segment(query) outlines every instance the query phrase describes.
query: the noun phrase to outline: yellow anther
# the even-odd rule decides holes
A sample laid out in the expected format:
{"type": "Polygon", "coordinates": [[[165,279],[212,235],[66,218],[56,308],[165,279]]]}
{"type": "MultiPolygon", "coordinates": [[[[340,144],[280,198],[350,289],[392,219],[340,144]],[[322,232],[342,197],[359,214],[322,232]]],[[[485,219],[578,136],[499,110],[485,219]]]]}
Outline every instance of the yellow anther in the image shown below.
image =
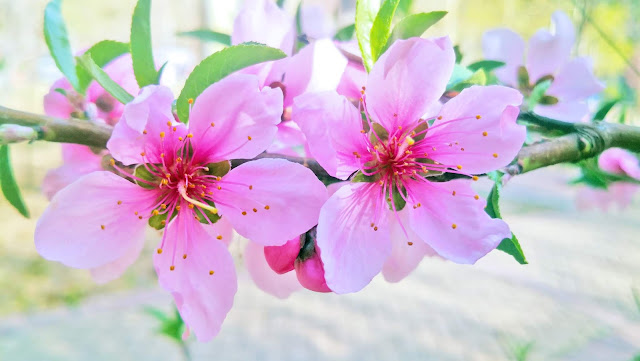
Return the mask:
{"type": "Polygon", "coordinates": [[[179,141],[183,141],[184,138],[180,136],[179,138],[178,136],[179,141]]]}
{"type": "Polygon", "coordinates": [[[249,136],[246,138],[250,141],[253,139],[251,138],[253,137],[249,136]]]}
{"type": "Polygon", "coordinates": [[[376,226],[372,229],[375,231],[379,230],[378,229],[378,227],[376,226]]]}
{"type": "Polygon", "coordinates": [[[167,121],[167,126],[171,127],[172,125],[171,121],[167,121]]]}
{"type": "Polygon", "coordinates": [[[183,254],[183,257],[181,258],[186,259],[187,258],[187,254],[183,254]]]}
{"type": "Polygon", "coordinates": [[[480,115],[476,115],[476,119],[481,119],[481,116],[480,115]]]}
{"type": "Polygon", "coordinates": [[[170,271],[174,271],[175,270],[175,266],[173,265],[171,266],[170,267],[170,271]]]}
{"type": "Polygon", "coordinates": [[[407,150],[405,152],[406,156],[407,155],[411,154],[411,151],[407,150]]]}
{"type": "Polygon", "coordinates": [[[101,229],[104,230],[105,229],[105,225],[101,225],[101,229]]]}
{"type": "Polygon", "coordinates": [[[212,122],[210,123],[211,127],[214,127],[216,125],[214,124],[216,123],[212,122]]]}
{"type": "Polygon", "coordinates": [[[210,270],[209,273],[209,275],[214,275],[214,271],[212,270],[210,270]]]}
{"type": "Polygon", "coordinates": [[[253,186],[251,185],[249,185],[249,189],[252,190],[253,188],[253,186]]]}
{"type": "Polygon", "coordinates": [[[360,130],[361,133],[364,134],[366,133],[365,130],[360,130]]]}
{"type": "Polygon", "coordinates": [[[167,207],[167,205],[165,204],[161,204],[161,208],[164,209],[168,208],[167,207]]]}
{"type": "Polygon", "coordinates": [[[435,151],[436,151],[436,147],[432,147],[432,150],[435,151]]]}
{"type": "Polygon", "coordinates": [[[493,157],[496,158],[498,158],[498,154],[497,153],[493,153],[493,157]]]}
{"type": "Polygon", "coordinates": [[[456,195],[456,191],[454,191],[456,190],[452,191],[452,196],[455,196],[456,195]]]}
{"type": "Polygon", "coordinates": [[[207,191],[208,196],[209,195],[212,195],[213,193],[213,191],[207,191]]]}
{"type": "Polygon", "coordinates": [[[160,132],[160,138],[164,138],[165,136],[165,132],[160,132]]]}
{"type": "Polygon", "coordinates": [[[189,98],[188,101],[189,104],[193,104],[194,100],[193,98],[189,98]]]}
{"type": "Polygon", "coordinates": [[[372,222],[370,225],[370,227],[374,227],[376,225],[372,222]]]}
{"type": "Polygon", "coordinates": [[[147,130],[143,130],[143,134],[147,135],[146,134],[148,133],[147,130]]]}
{"type": "Polygon", "coordinates": [[[136,211],[135,210],[134,215],[138,215],[138,212],[136,211]]]}
{"type": "Polygon", "coordinates": [[[177,130],[177,127],[173,127],[172,130],[174,132],[178,131],[177,130]]]}
{"type": "Polygon", "coordinates": [[[157,254],[162,254],[163,250],[160,248],[157,249],[157,254]]]}
{"type": "Polygon", "coordinates": [[[405,139],[405,140],[409,146],[411,146],[415,144],[415,140],[412,137],[408,136],[405,139]]]}
{"type": "Polygon", "coordinates": [[[187,134],[187,138],[193,138],[193,134],[192,133],[188,133],[190,134],[187,134]]]}
{"type": "Polygon", "coordinates": [[[476,176],[474,176],[472,177],[473,181],[477,181],[479,178],[476,176]]]}
{"type": "Polygon", "coordinates": [[[218,235],[216,238],[219,240],[222,240],[223,239],[222,235],[218,235]]]}
{"type": "Polygon", "coordinates": [[[461,165],[457,165],[456,167],[459,171],[460,169],[461,171],[462,167],[461,165]]]}
{"type": "Polygon", "coordinates": [[[117,203],[119,205],[123,204],[121,203],[123,202],[119,200],[117,203]]]}
{"type": "Polygon", "coordinates": [[[176,206],[176,210],[179,211],[180,211],[181,207],[182,206],[177,205],[179,206],[176,206]]]}
{"type": "Polygon", "coordinates": [[[114,159],[110,159],[110,165],[113,166],[115,165],[115,160],[114,159]]]}
{"type": "Polygon", "coordinates": [[[479,198],[479,195],[475,195],[474,198],[474,199],[479,200],[480,196],[479,198]]]}
{"type": "Polygon", "coordinates": [[[243,210],[242,215],[247,215],[247,213],[248,212],[244,211],[243,210]]]}
{"type": "Polygon", "coordinates": [[[177,157],[176,160],[176,162],[180,163],[181,161],[182,163],[182,158],[181,157],[177,157]]]}
{"type": "MultiPolygon", "coordinates": [[[[221,186],[217,186],[217,189],[220,190],[221,190],[221,186]]],[[[212,193],[211,192],[211,194],[212,194],[212,193]]]]}
{"type": "Polygon", "coordinates": [[[201,198],[202,197],[205,197],[206,196],[204,192],[200,193],[201,198]]]}
{"type": "Polygon", "coordinates": [[[193,209],[194,207],[194,205],[190,203],[188,206],[189,209],[193,209]]]}
{"type": "Polygon", "coordinates": [[[164,158],[165,154],[163,153],[161,153],[160,156],[162,158],[164,158]]]}
{"type": "Polygon", "coordinates": [[[145,156],[145,152],[141,152],[140,155],[141,156],[145,157],[143,156],[145,156]]]}
{"type": "Polygon", "coordinates": [[[152,213],[153,216],[159,215],[160,212],[157,210],[153,210],[152,213]]]}
{"type": "Polygon", "coordinates": [[[451,227],[453,228],[451,229],[456,229],[457,227],[458,226],[454,223],[454,225],[453,223],[451,227]]]}
{"type": "Polygon", "coordinates": [[[414,245],[413,244],[413,242],[410,242],[410,241],[406,243],[410,246],[414,245]]]}
{"type": "Polygon", "coordinates": [[[189,183],[189,188],[193,189],[194,187],[195,189],[195,184],[191,183],[190,185],[189,183]]]}
{"type": "Polygon", "coordinates": [[[418,208],[421,207],[421,203],[417,203],[417,206],[418,208]]]}
{"type": "Polygon", "coordinates": [[[482,135],[486,137],[488,134],[486,131],[483,131],[482,135]]]}
{"type": "Polygon", "coordinates": [[[271,209],[270,208],[270,206],[269,205],[265,205],[264,209],[267,210],[271,209]]]}
{"type": "Polygon", "coordinates": [[[254,213],[258,211],[257,210],[256,208],[253,208],[253,211],[254,213]]]}
{"type": "Polygon", "coordinates": [[[442,119],[442,116],[438,116],[437,119],[440,120],[442,119]]]}

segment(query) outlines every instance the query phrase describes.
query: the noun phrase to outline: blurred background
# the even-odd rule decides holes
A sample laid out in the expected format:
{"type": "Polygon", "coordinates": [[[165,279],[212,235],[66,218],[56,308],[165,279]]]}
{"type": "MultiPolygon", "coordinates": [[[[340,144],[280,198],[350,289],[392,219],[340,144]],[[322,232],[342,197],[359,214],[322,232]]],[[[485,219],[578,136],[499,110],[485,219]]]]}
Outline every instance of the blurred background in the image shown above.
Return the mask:
{"type": "MultiPolygon", "coordinates": [[[[390,284],[378,277],[361,293],[339,296],[301,291],[281,301],[256,289],[243,267],[240,242],[231,246],[237,260],[240,283],[236,301],[218,337],[210,343],[187,342],[194,360],[529,360],[640,360],[640,205],[637,198],[627,210],[579,210],[575,204],[580,188],[567,183],[578,175],[578,169],[566,165],[537,171],[513,178],[503,192],[502,213],[519,239],[530,264],[522,267],[506,254],[495,251],[472,267],[426,258],[416,272],[399,284],[390,284]]],[[[158,235],[149,231],[149,248],[123,278],[106,285],[95,285],[87,272],[40,259],[33,244],[34,225],[48,203],[39,188],[46,171],[61,164],[60,146],[53,143],[12,145],[13,165],[32,217],[24,220],[4,199],[0,200],[0,360],[182,360],[182,351],[171,340],[157,333],[159,322],[144,309],[148,306],[171,312],[171,297],[159,288],[151,263],[151,249],[158,235]]],[[[640,67],[640,2],[636,0],[414,0],[412,12],[446,10],[450,13],[425,35],[432,36],[449,35],[460,47],[466,64],[482,59],[481,33],[493,27],[509,27],[527,39],[540,27],[548,28],[552,11],[563,8],[576,23],[578,39],[574,53],[593,57],[597,75],[609,85],[602,98],[619,96],[621,80],[636,90],[640,76],[631,69],[640,67]]],[[[41,29],[46,0],[0,0],[0,105],[42,114],[42,99],[53,82],[61,76],[47,52],[41,29]]],[[[153,0],[152,29],[156,57],[170,62],[163,79],[177,93],[191,68],[220,46],[177,37],[175,33],[203,27],[229,34],[241,1],[219,0],[153,0]]],[[[63,10],[73,48],[78,52],[103,39],[127,41],[135,0],[64,0],[63,10]]],[[[335,13],[337,27],[353,23],[354,1],[314,1],[335,13]]],[[[625,108],[616,108],[610,116],[617,117],[624,111],[628,123],[638,123],[637,94],[627,91],[625,108]]],[[[298,0],[287,0],[284,6],[293,16],[298,0]]],[[[489,183],[479,185],[486,193],[489,183]]]]}

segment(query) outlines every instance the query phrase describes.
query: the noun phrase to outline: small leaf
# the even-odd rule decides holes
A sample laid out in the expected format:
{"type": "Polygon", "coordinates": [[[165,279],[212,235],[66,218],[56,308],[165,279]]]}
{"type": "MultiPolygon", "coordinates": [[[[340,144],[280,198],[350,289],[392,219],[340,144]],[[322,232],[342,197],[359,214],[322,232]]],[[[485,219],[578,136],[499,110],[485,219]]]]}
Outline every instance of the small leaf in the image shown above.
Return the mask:
{"type": "Polygon", "coordinates": [[[180,120],[185,123],[188,122],[189,114],[189,99],[196,101],[197,98],[206,88],[230,74],[249,66],[267,61],[277,60],[287,56],[281,50],[254,43],[244,43],[238,45],[229,47],[217,52],[206,58],[197,66],[194,69],[187,79],[180,95],[177,100],[177,112],[180,120]]]}
{"type": "Polygon", "coordinates": [[[360,171],[359,171],[349,180],[352,182],[360,182],[371,183],[376,181],[378,179],[374,176],[368,176],[364,174],[360,171]]]}
{"type": "MultiPolygon", "coordinates": [[[[503,219],[500,213],[499,202],[501,183],[501,175],[495,179],[495,182],[487,198],[487,204],[485,208],[486,213],[493,218],[498,218],[503,219]]],[[[521,264],[526,264],[528,263],[524,254],[521,248],[518,240],[513,233],[511,238],[506,238],[502,240],[497,249],[509,254],[521,264]]]]}
{"type": "Polygon", "coordinates": [[[157,176],[153,174],[148,170],[146,165],[138,165],[134,170],[134,176],[142,180],[143,181],[135,180],[135,183],[141,187],[148,189],[153,189],[157,188],[157,184],[160,182],[157,176]],[[152,182],[154,184],[148,184],[152,182]]]}
{"type": "Polygon", "coordinates": [[[370,35],[372,27],[380,6],[379,1],[373,0],[358,0],[356,4],[355,30],[364,65],[368,73],[372,69],[374,62],[371,49],[370,35]]]}
{"type": "Polygon", "coordinates": [[[517,73],[518,81],[518,85],[520,89],[529,89],[530,85],[530,79],[528,71],[525,66],[520,66],[518,69],[517,73]]]}
{"type": "Polygon", "coordinates": [[[475,85],[480,85],[484,86],[487,82],[487,77],[484,69],[479,69],[474,73],[467,79],[463,81],[458,83],[449,89],[447,90],[459,92],[468,87],[475,85]]]}
{"type": "Polygon", "coordinates": [[[401,20],[394,28],[383,50],[384,53],[396,40],[403,39],[407,39],[413,37],[419,37],[431,27],[444,17],[448,13],[445,11],[434,11],[434,12],[414,14],[415,15],[410,15],[401,20]]]}
{"type": "Polygon", "coordinates": [[[464,81],[474,75],[474,73],[466,67],[459,64],[455,64],[451,77],[447,85],[447,89],[451,88],[457,84],[464,81]]]}
{"type": "Polygon", "coordinates": [[[377,14],[371,29],[370,38],[372,56],[374,63],[380,56],[383,52],[391,34],[391,24],[399,2],[399,0],[385,0],[377,14]]]}
{"type": "Polygon", "coordinates": [[[231,44],[231,36],[227,34],[217,32],[207,29],[199,29],[195,30],[177,33],[178,36],[190,37],[198,39],[202,41],[215,42],[228,46],[232,45],[231,44]]]}
{"type": "MultiPolygon", "coordinates": [[[[105,40],[95,44],[84,53],[90,53],[92,58],[97,65],[102,68],[114,59],[124,54],[129,52],[129,44],[110,40],[105,40]]],[[[93,79],[91,75],[78,63],[76,66],[76,71],[78,76],[81,93],[84,93],[93,79]]]]}
{"type": "Polygon", "coordinates": [[[122,103],[125,104],[133,100],[133,96],[125,90],[108,76],[93,60],[90,53],[86,53],[83,55],[76,58],[78,61],[91,76],[110,94],[116,99],[122,103]]]}
{"type": "Polygon", "coordinates": [[[593,117],[593,120],[598,121],[602,121],[610,111],[619,101],[619,99],[613,99],[615,100],[608,101],[602,104],[598,110],[593,117]]]}
{"type": "Polygon", "coordinates": [[[333,38],[334,40],[339,41],[348,41],[352,39],[355,33],[355,24],[351,24],[342,28],[337,32],[333,38]]]}
{"type": "Polygon", "coordinates": [[[130,40],[132,60],[134,73],[138,84],[141,88],[147,85],[156,84],[158,78],[158,74],[155,67],[155,63],[153,58],[150,23],[151,0],[138,0],[136,7],[135,7],[132,19],[130,40]]]}
{"type": "Polygon", "coordinates": [[[455,45],[454,47],[454,51],[456,59],[455,62],[456,64],[460,64],[462,59],[463,59],[463,55],[460,49],[460,47],[459,45],[455,45]]]}
{"type": "Polygon", "coordinates": [[[558,103],[558,98],[552,96],[546,95],[545,95],[541,97],[538,103],[538,104],[545,105],[554,105],[558,103]]]}
{"type": "Polygon", "coordinates": [[[505,63],[500,61],[487,60],[483,60],[481,61],[475,62],[469,65],[468,66],[469,69],[473,71],[478,71],[476,70],[482,69],[486,72],[491,72],[491,71],[499,68],[505,65],[505,63]]]}
{"type": "Polygon", "coordinates": [[[284,0],[277,0],[276,3],[278,7],[283,8],[284,4],[284,0]]]}
{"type": "Polygon", "coordinates": [[[537,104],[539,104],[545,95],[545,93],[551,84],[551,80],[547,80],[543,82],[536,85],[531,92],[529,97],[528,102],[529,109],[533,109],[537,104]]]}
{"type": "Polygon", "coordinates": [[[74,59],[69,41],[66,26],[61,11],[61,4],[62,0],[51,0],[47,5],[45,9],[44,20],[44,34],[46,43],[53,58],[58,68],[63,74],[76,91],[81,92],[74,59]]]}
{"type": "Polygon", "coordinates": [[[10,161],[9,147],[3,144],[0,148],[0,186],[5,197],[13,207],[15,207],[24,217],[28,218],[30,217],[29,212],[24,201],[19,188],[13,174],[13,172],[10,161]]]}
{"type": "Polygon", "coordinates": [[[409,15],[412,9],[413,1],[411,0],[400,0],[397,10],[399,12],[404,15],[409,15]]]}
{"type": "Polygon", "coordinates": [[[231,164],[230,161],[222,161],[220,162],[207,164],[208,171],[207,169],[206,173],[208,174],[217,176],[221,177],[225,175],[229,172],[231,168],[231,164]]]}

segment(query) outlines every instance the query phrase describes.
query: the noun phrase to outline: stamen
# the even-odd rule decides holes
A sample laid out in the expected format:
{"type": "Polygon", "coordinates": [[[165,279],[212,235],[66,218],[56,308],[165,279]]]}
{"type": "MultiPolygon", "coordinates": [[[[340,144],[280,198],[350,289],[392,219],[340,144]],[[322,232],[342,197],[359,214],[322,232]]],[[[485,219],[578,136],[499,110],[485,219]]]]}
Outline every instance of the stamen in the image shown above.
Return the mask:
{"type": "MultiPolygon", "coordinates": [[[[193,205],[196,205],[202,208],[206,209],[210,211],[214,214],[217,214],[218,212],[217,208],[211,206],[191,198],[187,195],[186,189],[186,185],[182,182],[181,183],[178,187],[178,190],[180,194],[185,200],[193,205]]],[[[177,206],[178,210],[179,210],[179,206],[177,206]]],[[[189,207],[192,208],[192,206],[189,207]]]]}

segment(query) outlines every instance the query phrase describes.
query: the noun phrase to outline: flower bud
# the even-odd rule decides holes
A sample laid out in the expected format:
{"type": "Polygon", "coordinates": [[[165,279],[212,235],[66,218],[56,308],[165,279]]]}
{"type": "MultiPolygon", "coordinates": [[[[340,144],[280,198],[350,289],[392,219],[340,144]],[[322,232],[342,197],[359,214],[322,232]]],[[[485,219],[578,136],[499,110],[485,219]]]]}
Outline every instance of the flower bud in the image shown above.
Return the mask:
{"type": "Polygon", "coordinates": [[[38,135],[36,130],[32,128],[13,124],[2,124],[0,127],[0,144],[5,144],[16,143],[26,141],[32,141],[36,139],[38,135]]]}
{"type": "Polygon", "coordinates": [[[327,285],[324,274],[324,269],[323,264],[317,251],[313,256],[305,260],[296,259],[295,264],[296,273],[298,280],[303,287],[316,292],[331,292],[331,289],[327,285]]]}
{"type": "Polygon", "coordinates": [[[274,271],[279,274],[284,274],[294,269],[294,263],[301,247],[300,236],[290,240],[282,246],[268,246],[264,247],[264,254],[267,262],[274,271]]]}

